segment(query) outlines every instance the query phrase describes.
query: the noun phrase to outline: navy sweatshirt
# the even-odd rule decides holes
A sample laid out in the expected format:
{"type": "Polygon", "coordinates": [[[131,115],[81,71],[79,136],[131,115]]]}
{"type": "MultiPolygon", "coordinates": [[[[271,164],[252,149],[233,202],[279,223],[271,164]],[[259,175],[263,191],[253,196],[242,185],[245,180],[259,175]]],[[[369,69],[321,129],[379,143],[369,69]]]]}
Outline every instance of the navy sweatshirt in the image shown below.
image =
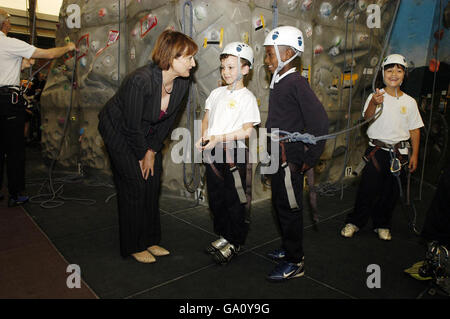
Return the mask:
{"type": "MultiPolygon", "coordinates": [[[[318,99],[305,78],[301,76],[299,72],[295,72],[286,76],[273,86],[269,98],[269,109],[266,127],[269,133],[274,129],[278,129],[290,132],[308,133],[315,136],[319,136],[328,134],[328,116],[323,106],[318,99]]],[[[286,154],[288,162],[299,164],[305,163],[311,167],[315,166],[324,150],[326,141],[320,141],[315,145],[311,144],[307,144],[308,149],[306,152],[303,142],[286,143],[286,154]]]]}

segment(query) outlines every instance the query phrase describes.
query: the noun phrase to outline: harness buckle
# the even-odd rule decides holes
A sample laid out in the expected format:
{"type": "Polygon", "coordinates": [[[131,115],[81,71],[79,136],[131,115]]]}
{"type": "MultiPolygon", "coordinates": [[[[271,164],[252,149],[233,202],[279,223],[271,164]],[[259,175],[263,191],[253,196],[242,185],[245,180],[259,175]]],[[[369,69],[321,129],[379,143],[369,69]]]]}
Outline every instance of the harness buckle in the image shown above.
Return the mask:
{"type": "Polygon", "coordinates": [[[235,165],[231,166],[230,164],[230,169],[229,169],[231,173],[232,171],[232,173],[238,169],[239,168],[235,165]]]}

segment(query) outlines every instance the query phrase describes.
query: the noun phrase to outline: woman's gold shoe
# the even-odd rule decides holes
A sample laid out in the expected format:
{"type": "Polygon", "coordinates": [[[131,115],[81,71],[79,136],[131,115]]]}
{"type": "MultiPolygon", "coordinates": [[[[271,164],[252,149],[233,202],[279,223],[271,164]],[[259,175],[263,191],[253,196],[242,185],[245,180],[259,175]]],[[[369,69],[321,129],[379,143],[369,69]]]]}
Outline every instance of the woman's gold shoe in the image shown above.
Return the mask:
{"type": "Polygon", "coordinates": [[[149,252],[147,251],[143,251],[141,252],[132,254],[132,255],[138,262],[145,263],[152,263],[156,261],[155,257],[149,252]]]}
{"type": "Polygon", "coordinates": [[[155,256],[165,256],[170,254],[170,252],[164,248],[161,247],[156,245],[154,245],[147,248],[148,251],[155,256]]]}

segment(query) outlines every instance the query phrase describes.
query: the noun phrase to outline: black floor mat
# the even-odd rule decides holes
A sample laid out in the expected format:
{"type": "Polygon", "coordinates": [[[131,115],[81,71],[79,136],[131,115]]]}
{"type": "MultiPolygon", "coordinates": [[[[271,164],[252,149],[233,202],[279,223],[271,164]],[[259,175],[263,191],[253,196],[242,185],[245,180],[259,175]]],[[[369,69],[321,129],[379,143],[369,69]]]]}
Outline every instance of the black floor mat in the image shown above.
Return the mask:
{"type": "MultiPolygon", "coordinates": [[[[335,196],[318,196],[320,220],[317,228],[313,227],[308,208],[304,213],[304,224],[305,276],[282,284],[269,283],[265,278],[276,264],[265,256],[267,252],[280,246],[280,235],[274,223],[270,199],[252,204],[252,218],[250,232],[242,251],[229,265],[217,266],[203,250],[208,243],[215,239],[209,209],[205,206],[195,206],[196,202],[171,195],[161,195],[160,203],[163,240],[160,244],[171,252],[170,256],[158,257],[155,264],[139,264],[131,258],[124,259],[119,255],[116,198],[109,196],[115,192],[111,187],[94,186],[87,181],[64,185],[64,196],[95,199],[96,203],[90,206],[83,205],[76,201],[67,201],[61,208],[43,209],[37,204],[29,203],[24,206],[28,213],[42,229],[69,263],[78,264],[81,268],[82,277],[100,298],[167,298],[171,299],[202,298],[235,298],[302,299],[325,298],[338,299],[360,298],[367,299],[377,298],[393,299],[416,298],[428,285],[404,275],[403,270],[424,257],[425,246],[412,231],[410,223],[413,216],[410,211],[403,211],[399,204],[393,218],[392,241],[388,242],[381,241],[368,225],[350,239],[342,238],[339,233],[346,215],[353,208],[356,186],[345,188],[343,200],[340,199],[340,193],[335,196]],[[367,271],[368,265],[379,265],[381,277],[381,288],[368,289],[367,280],[371,273],[367,271]]],[[[422,201],[416,203],[418,228],[423,223],[424,215],[434,193],[432,187],[425,186],[422,201]]],[[[27,172],[34,178],[45,178],[45,169],[27,172]]],[[[37,192],[40,186],[36,184],[28,186],[30,193],[37,192]]],[[[417,189],[417,182],[412,186],[417,189]]]]}

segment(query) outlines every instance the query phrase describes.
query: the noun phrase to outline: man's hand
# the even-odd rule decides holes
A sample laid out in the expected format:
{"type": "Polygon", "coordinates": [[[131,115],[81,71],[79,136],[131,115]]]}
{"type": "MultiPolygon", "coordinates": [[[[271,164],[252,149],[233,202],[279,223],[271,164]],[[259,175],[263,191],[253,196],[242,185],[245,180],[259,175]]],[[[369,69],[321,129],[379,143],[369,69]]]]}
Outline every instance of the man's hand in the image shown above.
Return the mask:
{"type": "Polygon", "coordinates": [[[36,48],[32,56],[32,58],[39,59],[54,59],[58,58],[71,51],[76,50],[76,45],[72,42],[70,42],[63,46],[47,49],[36,48]]]}
{"type": "Polygon", "coordinates": [[[140,166],[143,178],[146,180],[148,179],[149,173],[151,173],[151,176],[154,176],[154,167],[155,155],[156,153],[152,150],[148,150],[145,155],[143,159],[139,161],[140,166]]]}
{"type": "Polygon", "coordinates": [[[66,46],[68,51],[70,52],[71,51],[76,50],[76,46],[73,42],[69,42],[66,46]]]}
{"type": "Polygon", "coordinates": [[[24,58],[22,59],[21,70],[23,70],[30,67],[35,64],[35,59],[32,58],[28,59],[24,58]]]}

